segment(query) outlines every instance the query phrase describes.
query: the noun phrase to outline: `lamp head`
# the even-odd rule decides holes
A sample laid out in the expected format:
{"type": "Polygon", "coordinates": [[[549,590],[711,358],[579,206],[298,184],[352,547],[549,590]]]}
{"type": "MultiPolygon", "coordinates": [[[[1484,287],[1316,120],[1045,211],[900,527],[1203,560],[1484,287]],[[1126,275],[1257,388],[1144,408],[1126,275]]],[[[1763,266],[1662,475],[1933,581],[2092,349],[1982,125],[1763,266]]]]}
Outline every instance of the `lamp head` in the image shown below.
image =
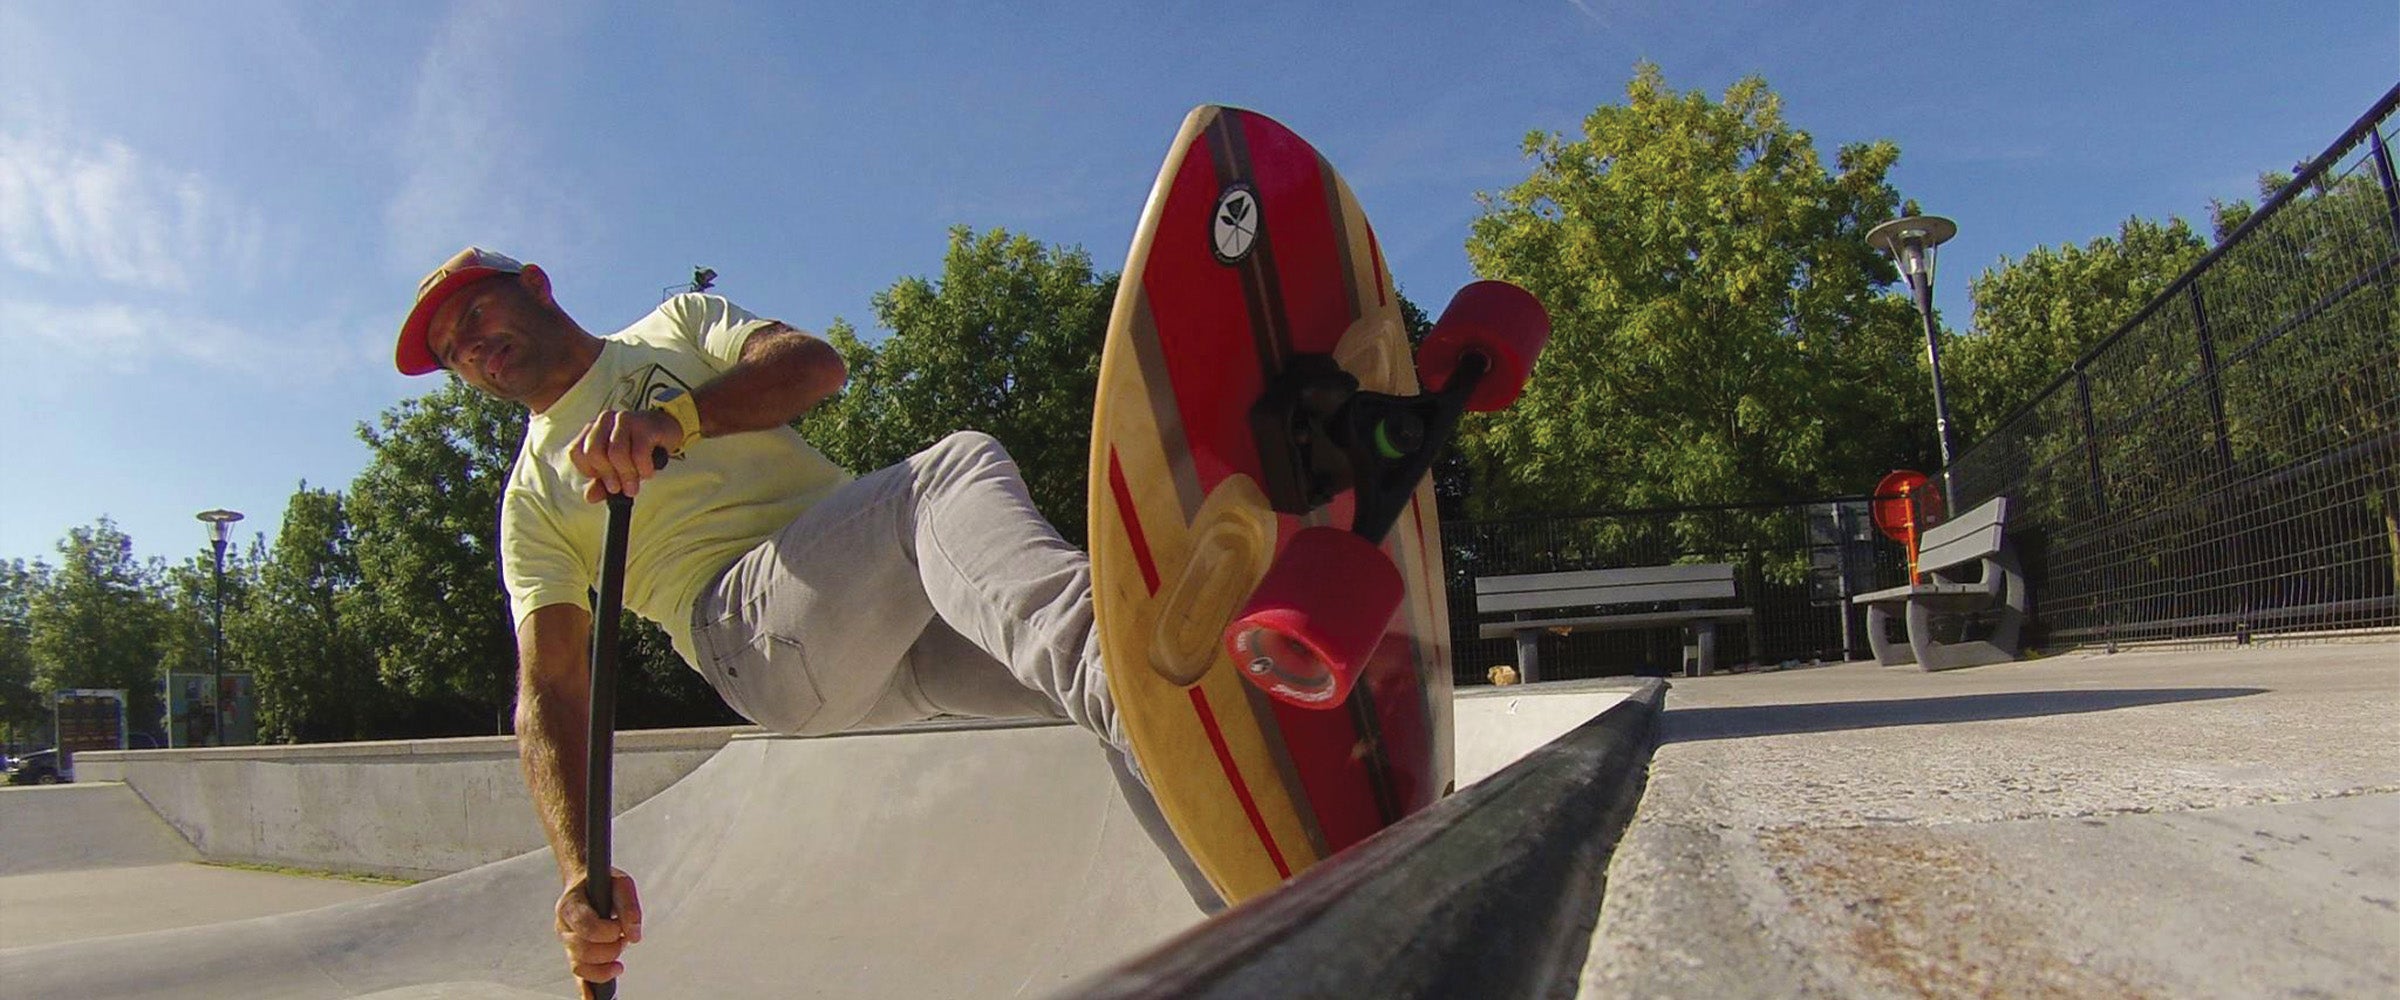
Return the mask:
{"type": "Polygon", "coordinates": [[[220,550],[227,544],[232,524],[243,519],[244,515],[240,512],[223,509],[214,509],[197,514],[196,518],[208,524],[212,542],[220,550]]]}
{"type": "Polygon", "coordinates": [[[1874,227],[1866,236],[1870,244],[1892,257],[1911,287],[1930,286],[1934,277],[1938,246],[1956,235],[1957,225],[1945,217],[1913,215],[1887,221],[1874,227]]]}

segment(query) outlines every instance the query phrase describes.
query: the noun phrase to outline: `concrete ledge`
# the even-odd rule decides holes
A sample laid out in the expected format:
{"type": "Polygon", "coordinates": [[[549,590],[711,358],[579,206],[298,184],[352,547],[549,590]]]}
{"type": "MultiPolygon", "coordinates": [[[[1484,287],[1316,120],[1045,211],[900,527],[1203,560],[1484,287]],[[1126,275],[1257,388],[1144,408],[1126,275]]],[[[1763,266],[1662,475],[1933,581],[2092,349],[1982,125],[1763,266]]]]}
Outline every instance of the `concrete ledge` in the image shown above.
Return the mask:
{"type": "Polygon", "coordinates": [[[1068,993],[1078,998],[1318,996],[1433,997],[1562,995],[1572,990],[1586,956],[1610,854],[1636,805],[1654,743],[1666,685],[1653,679],[1590,721],[1488,778],[1344,851],[1276,890],[1188,932],[1068,993]]]}
{"type": "MultiPolygon", "coordinates": [[[[132,826],[161,819],[203,859],[421,879],[449,874],[546,847],[523,783],[514,736],[78,753],[75,766],[84,782],[118,782],[126,804],[144,815],[126,819],[132,826]]],[[[1461,691],[1458,703],[1458,773],[1461,786],[1480,780],[1627,696],[1627,685],[1603,682],[1568,682],[1461,691]]],[[[785,739],[752,727],[623,731],[618,734],[614,809],[619,814],[680,780],[735,739],[785,739]]],[[[1066,726],[1050,719],[948,719],[817,737],[825,739],[1066,726]]]]}
{"type": "MultiPolygon", "coordinates": [[[[269,864],[409,878],[437,877],[546,847],[522,778],[514,736],[452,739],[79,753],[76,760],[80,779],[123,782],[208,860],[269,864]]],[[[745,728],[627,731],[619,735],[614,804],[619,812],[655,795],[702,764],[745,728]]]]}
{"type": "MultiPolygon", "coordinates": [[[[285,762],[322,761],[356,758],[394,758],[498,756],[516,756],[516,737],[510,736],[427,739],[310,744],[282,744],[127,751],[82,751],[75,754],[78,776],[86,780],[119,781],[122,773],[111,769],[125,764],[176,761],[256,760],[285,762]],[[97,765],[95,770],[85,772],[86,765],[97,765]]],[[[616,746],[624,750],[718,749],[736,735],[759,732],[756,727],[710,727],[700,728],[619,731],[616,746]]]]}

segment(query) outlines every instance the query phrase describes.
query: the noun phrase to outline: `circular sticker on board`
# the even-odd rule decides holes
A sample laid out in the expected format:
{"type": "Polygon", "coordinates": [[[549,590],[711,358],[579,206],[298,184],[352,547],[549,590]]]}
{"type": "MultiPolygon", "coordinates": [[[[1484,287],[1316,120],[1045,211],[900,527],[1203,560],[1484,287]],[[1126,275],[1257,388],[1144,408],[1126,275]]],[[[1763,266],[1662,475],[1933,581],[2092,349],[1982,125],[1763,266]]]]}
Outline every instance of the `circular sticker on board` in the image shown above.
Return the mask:
{"type": "Polygon", "coordinates": [[[1223,191],[1215,207],[1212,232],[1213,250],[1220,263],[1235,264],[1247,256],[1258,238],[1260,231],[1261,215],[1257,198],[1248,185],[1235,185],[1223,191]]]}

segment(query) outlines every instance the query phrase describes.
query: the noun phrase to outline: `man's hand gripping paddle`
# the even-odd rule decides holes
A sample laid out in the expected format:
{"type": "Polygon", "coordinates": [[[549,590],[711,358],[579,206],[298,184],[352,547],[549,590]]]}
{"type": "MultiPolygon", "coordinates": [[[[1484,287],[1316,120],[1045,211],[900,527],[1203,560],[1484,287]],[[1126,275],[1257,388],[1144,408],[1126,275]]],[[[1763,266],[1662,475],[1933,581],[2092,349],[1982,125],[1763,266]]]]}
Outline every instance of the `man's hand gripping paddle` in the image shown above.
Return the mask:
{"type": "MultiPolygon", "coordinates": [[[[616,681],[625,566],[633,499],[617,492],[605,498],[609,510],[590,650],[590,709],[585,813],[586,825],[586,866],[584,886],[586,901],[602,919],[613,919],[612,818],[613,749],[616,709],[616,681]]],[[[614,1000],[617,985],[612,982],[584,983],[584,993],[593,1000],[614,1000]]],[[[663,448],[653,451],[653,468],[662,470],[670,458],[663,448]]]]}

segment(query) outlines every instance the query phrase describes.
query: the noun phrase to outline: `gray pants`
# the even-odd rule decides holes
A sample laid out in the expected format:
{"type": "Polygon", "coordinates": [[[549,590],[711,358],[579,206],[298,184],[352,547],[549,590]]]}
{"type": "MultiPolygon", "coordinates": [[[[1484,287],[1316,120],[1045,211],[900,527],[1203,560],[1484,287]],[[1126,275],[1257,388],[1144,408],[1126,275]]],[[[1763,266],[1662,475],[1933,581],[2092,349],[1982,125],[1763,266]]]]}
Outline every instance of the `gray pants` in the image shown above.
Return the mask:
{"type": "Polygon", "coordinates": [[[898,464],[867,474],[838,491],[733,563],[695,602],[692,625],[702,673],[735,710],[767,729],[809,735],[940,716],[1064,718],[1100,737],[1131,808],[1205,911],[1223,907],[1173,837],[1142,781],[1127,768],[1129,749],[1115,715],[1094,626],[1088,557],[1058,535],[1032,504],[1017,467],[997,441],[984,434],[963,431],[898,464]]]}

